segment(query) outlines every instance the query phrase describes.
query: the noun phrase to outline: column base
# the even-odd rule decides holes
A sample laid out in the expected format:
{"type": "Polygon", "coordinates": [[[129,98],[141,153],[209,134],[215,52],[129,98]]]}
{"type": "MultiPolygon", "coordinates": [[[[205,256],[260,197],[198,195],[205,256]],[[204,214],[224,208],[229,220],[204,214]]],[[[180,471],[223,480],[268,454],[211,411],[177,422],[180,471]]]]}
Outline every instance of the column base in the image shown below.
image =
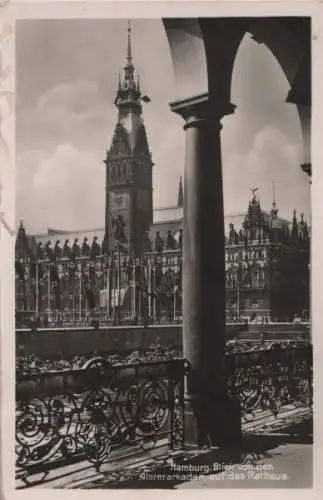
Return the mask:
{"type": "Polygon", "coordinates": [[[187,401],[185,405],[185,445],[201,447],[205,446],[209,447],[214,446],[221,448],[235,447],[240,445],[242,439],[241,418],[240,406],[239,401],[228,397],[218,399],[214,399],[208,407],[203,409],[202,415],[198,418],[194,413],[191,402],[187,401]]]}

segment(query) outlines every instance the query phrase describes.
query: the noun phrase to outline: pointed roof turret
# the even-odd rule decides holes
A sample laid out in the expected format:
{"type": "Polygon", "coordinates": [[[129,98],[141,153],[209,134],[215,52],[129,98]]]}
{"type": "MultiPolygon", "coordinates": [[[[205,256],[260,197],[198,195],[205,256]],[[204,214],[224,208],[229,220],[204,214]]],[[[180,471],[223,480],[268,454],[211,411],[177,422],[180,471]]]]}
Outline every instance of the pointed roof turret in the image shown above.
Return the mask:
{"type": "MultiPolygon", "coordinates": [[[[135,78],[135,71],[133,61],[131,39],[131,26],[129,20],[127,31],[127,39],[126,62],[124,68],[123,75],[119,75],[118,87],[114,103],[118,109],[118,122],[115,131],[115,135],[121,135],[118,140],[122,142],[126,140],[128,144],[130,155],[136,150],[144,151],[148,150],[148,146],[144,144],[138,145],[138,141],[142,143],[147,141],[145,132],[141,131],[144,127],[142,115],[142,101],[146,103],[150,102],[150,98],[146,95],[142,96],[141,94],[139,74],[137,73],[135,78]],[[122,128],[125,134],[122,134],[122,128]]],[[[113,156],[115,153],[114,143],[113,143],[108,154],[113,156]]]]}

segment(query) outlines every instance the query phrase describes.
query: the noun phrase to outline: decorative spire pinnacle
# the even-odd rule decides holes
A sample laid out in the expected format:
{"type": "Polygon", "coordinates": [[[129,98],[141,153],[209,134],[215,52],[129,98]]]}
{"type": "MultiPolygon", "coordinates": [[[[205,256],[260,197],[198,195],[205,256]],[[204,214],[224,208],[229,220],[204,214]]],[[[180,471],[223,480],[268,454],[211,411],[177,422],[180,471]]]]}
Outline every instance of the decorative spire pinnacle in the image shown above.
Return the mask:
{"type": "Polygon", "coordinates": [[[129,85],[130,84],[134,83],[134,68],[132,60],[131,39],[131,28],[130,21],[128,21],[128,40],[127,47],[126,64],[124,68],[125,74],[125,80],[127,80],[129,85]]]}
{"type": "Polygon", "coordinates": [[[271,213],[272,217],[275,218],[277,217],[278,212],[276,200],[275,182],[273,182],[273,197],[271,213]]]}
{"type": "Polygon", "coordinates": [[[128,65],[131,65],[132,63],[132,59],[131,42],[131,24],[129,20],[128,23],[128,38],[127,55],[127,61],[128,65]]]}
{"type": "Polygon", "coordinates": [[[298,240],[298,223],[296,215],[296,209],[294,209],[293,212],[292,228],[291,235],[291,239],[293,243],[296,243],[298,240]]]}
{"type": "Polygon", "coordinates": [[[177,202],[178,207],[183,207],[184,201],[183,187],[182,182],[182,176],[180,176],[178,191],[178,204],[177,202]]]}

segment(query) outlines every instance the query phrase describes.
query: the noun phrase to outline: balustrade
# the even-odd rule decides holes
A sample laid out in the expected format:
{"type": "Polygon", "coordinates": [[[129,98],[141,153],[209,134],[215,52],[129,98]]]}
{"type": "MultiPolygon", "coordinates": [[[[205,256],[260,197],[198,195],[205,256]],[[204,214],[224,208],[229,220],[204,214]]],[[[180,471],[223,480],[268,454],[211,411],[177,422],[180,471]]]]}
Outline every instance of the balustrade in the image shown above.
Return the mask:
{"type": "MultiPolygon", "coordinates": [[[[184,449],[184,381],[190,370],[186,361],[182,359],[146,362],[126,365],[113,365],[102,358],[94,358],[79,369],[40,373],[29,375],[17,374],[16,395],[16,475],[27,485],[32,485],[34,480],[43,482],[53,468],[77,461],[87,460],[100,470],[103,464],[121,453],[125,456],[166,442],[171,450],[184,449]]],[[[312,408],[312,348],[310,344],[302,347],[275,348],[268,350],[235,353],[226,355],[226,368],[231,396],[239,399],[242,417],[249,420],[263,410],[270,410],[276,417],[286,404],[312,408]]]]}
{"type": "Polygon", "coordinates": [[[184,360],[140,363],[114,366],[102,358],[95,358],[84,365],[82,369],[18,376],[16,388],[16,462],[17,476],[29,486],[35,477],[38,482],[44,480],[52,468],[86,458],[98,471],[103,463],[121,453],[130,454],[151,445],[155,445],[163,437],[172,449],[182,448],[184,444],[184,360]]]}

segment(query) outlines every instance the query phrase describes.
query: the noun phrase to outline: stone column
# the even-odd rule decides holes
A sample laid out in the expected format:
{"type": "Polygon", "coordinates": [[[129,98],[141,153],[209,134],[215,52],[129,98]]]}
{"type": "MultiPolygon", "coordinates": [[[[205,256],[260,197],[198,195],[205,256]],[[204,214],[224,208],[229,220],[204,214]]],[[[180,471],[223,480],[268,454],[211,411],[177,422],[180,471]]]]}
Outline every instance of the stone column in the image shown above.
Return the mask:
{"type": "MultiPolygon", "coordinates": [[[[183,253],[183,353],[190,365],[190,372],[187,385],[187,400],[197,420],[202,419],[202,427],[206,428],[213,444],[221,444],[240,433],[233,429],[233,425],[240,428],[240,419],[228,398],[224,366],[225,330],[225,276],[223,190],[220,133],[222,127],[220,121],[223,116],[234,112],[234,106],[230,103],[225,109],[217,107],[207,93],[184,101],[171,103],[171,110],[181,115],[185,119],[186,150],[184,184],[183,253]],[[228,434],[224,430],[225,422],[230,422],[228,434]],[[236,421],[234,425],[229,414],[235,413],[236,421]]],[[[201,441],[201,437],[192,431],[192,424],[188,410],[186,420],[191,428],[187,430],[190,441],[201,441]]],[[[201,428],[201,420],[197,426],[201,428]]]]}

